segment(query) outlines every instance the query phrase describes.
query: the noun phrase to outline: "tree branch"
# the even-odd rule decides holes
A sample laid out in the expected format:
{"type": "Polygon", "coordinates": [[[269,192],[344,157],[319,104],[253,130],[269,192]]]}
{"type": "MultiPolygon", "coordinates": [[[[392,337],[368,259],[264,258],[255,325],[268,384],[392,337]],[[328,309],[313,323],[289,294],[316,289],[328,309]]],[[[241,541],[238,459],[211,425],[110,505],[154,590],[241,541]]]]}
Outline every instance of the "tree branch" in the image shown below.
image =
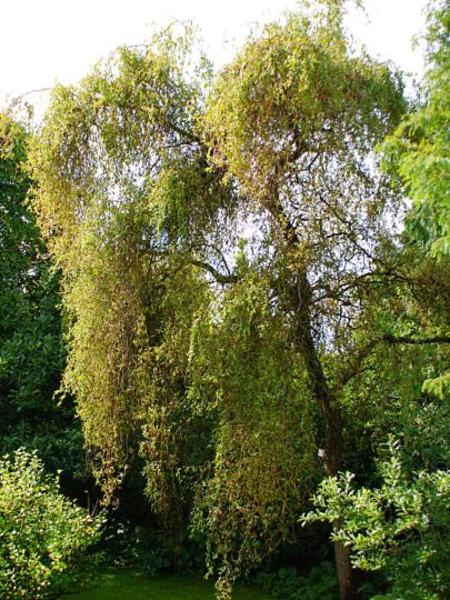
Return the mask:
{"type": "Polygon", "coordinates": [[[383,335],[383,340],[389,343],[396,344],[415,344],[419,345],[422,344],[445,343],[450,343],[450,336],[438,336],[423,338],[412,338],[405,336],[401,336],[397,337],[389,333],[383,335]]]}
{"type": "Polygon", "coordinates": [[[342,389],[346,384],[363,371],[362,363],[381,342],[386,342],[390,344],[410,344],[414,345],[442,343],[450,343],[450,336],[437,336],[422,338],[412,338],[405,336],[401,336],[397,337],[389,333],[385,333],[380,337],[371,340],[360,349],[349,362],[346,368],[341,374],[335,387],[336,391],[342,389]]]}
{"type": "Polygon", "coordinates": [[[214,278],[217,283],[224,284],[229,284],[238,282],[241,279],[236,275],[232,273],[227,275],[221,273],[215,268],[213,266],[206,262],[195,259],[191,259],[191,264],[209,272],[214,278]]]}
{"type": "Polygon", "coordinates": [[[40,93],[47,92],[53,90],[53,87],[41,87],[43,88],[33,89],[25,92],[19,95],[12,98],[11,102],[12,104],[16,104],[25,97],[32,94],[36,93],[40,93]]]}
{"type": "Polygon", "coordinates": [[[347,366],[340,376],[335,387],[337,392],[341,389],[355,377],[361,373],[363,369],[362,366],[363,361],[369,356],[374,349],[381,341],[381,339],[373,339],[363,346],[359,350],[350,360],[347,366]]]}

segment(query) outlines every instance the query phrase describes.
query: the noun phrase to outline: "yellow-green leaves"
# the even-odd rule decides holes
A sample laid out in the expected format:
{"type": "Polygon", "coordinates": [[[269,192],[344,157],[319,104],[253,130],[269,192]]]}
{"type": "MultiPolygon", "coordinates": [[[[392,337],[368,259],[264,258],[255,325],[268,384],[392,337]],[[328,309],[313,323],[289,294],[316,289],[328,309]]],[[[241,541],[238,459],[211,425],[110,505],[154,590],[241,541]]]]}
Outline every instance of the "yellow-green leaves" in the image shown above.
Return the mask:
{"type": "Polygon", "coordinates": [[[247,272],[240,283],[224,294],[218,314],[213,313],[197,323],[191,361],[192,377],[191,397],[203,415],[209,409],[217,417],[213,476],[206,484],[196,511],[196,526],[207,533],[210,546],[209,560],[211,570],[223,568],[229,577],[258,563],[265,552],[274,550],[280,542],[290,537],[295,516],[301,508],[314,473],[314,428],[311,399],[302,371],[301,359],[291,351],[288,326],[281,315],[271,308],[270,288],[261,273],[247,272]]]}
{"type": "MultiPolygon", "coordinates": [[[[169,284],[186,263],[183,255],[173,259],[171,243],[176,244],[191,235],[188,229],[197,206],[207,206],[207,200],[214,198],[210,175],[200,166],[201,158],[195,127],[202,90],[199,86],[200,70],[189,65],[192,37],[188,27],[179,38],[168,30],[154,37],[147,47],[120,50],[107,61],[101,63],[76,86],[56,86],[42,126],[36,135],[31,148],[31,168],[37,183],[33,203],[52,255],[63,271],[64,304],[70,326],[68,332],[69,355],[64,387],[75,394],[87,445],[93,451],[95,471],[109,497],[126,470],[130,456],[136,454],[154,415],[147,407],[165,388],[172,403],[171,386],[180,388],[174,398],[183,394],[183,376],[170,370],[169,364],[160,359],[171,335],[177,334],[169,325],[171,314],[164,309],[168,294],[178,294],[169,284]],[[192,201],[192,193],[197,193],[198,201],[192,201]],[[204,198],[201,190],[210,190],[204,198]]],[[[184,281],[191,276],[188,266],[184,281]]]]}
{"type": "Polygon", "coordinates": [[[291,14],[284,23],[268,25],[258,38],[249,40],[232,64],[226,67],[218,79],[209,102],[205,122],[212,159],[233,175],[251,198],[266,204],[275,187],[292,190],[297,176],[304,195],[312,193],[316,171],[313,166],[331,169],[336,163],[347,169],[358,162],[359,154],[368,152],[375,141],[381,139],[402,110],[401,94],[395,77],[386,66],[374,63],[364,57],[358,58],[351,55],[339,27],[312,21],[306,17],[291,14]],[[321,159],[315,161],[317,153],[321,159]]]}
{"type": "Polygon", "coordinates": [[[89,547],[98,542],[103,521],[99,516],[93,517],[62,495],[56,477],[45,473],[43,465],[36,453],[29,453],[20,448],[11,456],[3,456],[0,460],[0,593],[3,600],[15,600],[20,597],[26,600],[40,600],[54,593],[64,591],[72,582],[85,578],[86,566],[83,561],[89,547]]]}

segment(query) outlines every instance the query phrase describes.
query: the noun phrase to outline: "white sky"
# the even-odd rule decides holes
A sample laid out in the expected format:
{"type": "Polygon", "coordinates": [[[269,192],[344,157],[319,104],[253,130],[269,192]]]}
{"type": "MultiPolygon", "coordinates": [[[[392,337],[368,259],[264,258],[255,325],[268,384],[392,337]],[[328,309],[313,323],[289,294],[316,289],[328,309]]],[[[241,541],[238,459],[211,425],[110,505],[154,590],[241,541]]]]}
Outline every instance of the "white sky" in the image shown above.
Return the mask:
{"type": "MultiPolygon", "coordinates": [[[[242,40],[251,23],[262,22],[275,18],[285,9],[294,9],[298,0],[158,0],[41,0],[0,0],[0,108],[8,98],[20,95],[33,89],[52,86],[56,82],[73,83],[79,80],[99,58],[107,55],[119,45],[140,43],[149,38],[152,23],[163,25],[175,19],[193,19],[199,26],[210,54],[217,65],[223,64],[232,57],[235,44],[242,40]]],[[[364,42],[371,54],[394,61],[400,67],[419,76],[423,68],[420,50],[411,50],[411,37],[424,30],[424,17],[422,12],[427,0],[365,0],[366,10],[369,19],[360,11],[351,10],[348,25],[355,38],[364,42]]]]}

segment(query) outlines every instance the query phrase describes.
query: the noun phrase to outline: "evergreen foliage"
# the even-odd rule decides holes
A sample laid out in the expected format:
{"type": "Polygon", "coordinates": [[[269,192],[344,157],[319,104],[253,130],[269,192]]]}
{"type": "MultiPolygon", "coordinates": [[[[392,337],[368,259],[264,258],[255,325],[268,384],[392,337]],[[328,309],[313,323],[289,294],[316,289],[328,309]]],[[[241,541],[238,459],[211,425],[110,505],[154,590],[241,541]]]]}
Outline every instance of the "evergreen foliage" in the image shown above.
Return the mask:
{"type": "Polygon", "coordinates": [[[29,137],[24,127],[16,122],[7,114],[0,114],[0,413],[0,452],[11,452],[22,446],[38,450],[47,467],[54,472],[58,469],[64,470],[64,486],[74,494],[80,494],[80,487],[86,484],[88,475],[82,453],[83,444],[79,425],[74,420],[74,412],[70,400],[60,406],[54,396],[60,385],[66,354],[63,341],[62,322],[60,311],[59,273],[52,267],[34,215],[26,198],[32,184],[28,173],[26,148],[29,137]]]}

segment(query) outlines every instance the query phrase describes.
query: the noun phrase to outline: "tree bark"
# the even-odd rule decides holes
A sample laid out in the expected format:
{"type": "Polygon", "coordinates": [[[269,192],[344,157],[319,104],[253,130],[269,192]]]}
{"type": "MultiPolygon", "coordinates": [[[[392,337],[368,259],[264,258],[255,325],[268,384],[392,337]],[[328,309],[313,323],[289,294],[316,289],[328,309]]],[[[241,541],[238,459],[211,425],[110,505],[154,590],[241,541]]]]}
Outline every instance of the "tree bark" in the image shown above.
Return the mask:
{"type": "MultiPolygon", "coordinates": [[[[335,561],[339,584],[340,600],[353,600],[357,598],[357,591],[355,571],[352,569],[350,558],[350,547],[346,546],[340,542],[334,542],[334,547],[335,561]]],[[[333,529],[339,529],[339,522],[335,522],[333,525],[333,529]]]]}
{"type": "MultiPolygon", "coordinates": [[[[312,298],[312,290],[308,280],[306,267],[292,274],[292,279],[288,282],[289,308],[295,317],[294,334],[294,339],[297,349],[302,356],[307,370],[312,393],[323,416],[325,428],[325,471],[327,475],[333,476],[342,468],[343,456],[343,422],[341,412],[335,396],[334,390],[330,387],[324,372],[313,340],[311,312],[312,298]]],[[[334,542],[335,561],[340,593],[340,600],[357,600],[357,588],[356,575],[350,560],[350,548],[339,542],[334,542]]],[[[294,227],[285,213],[281,205],[276,181],[274,181],[268,196],[267,207],[269,211],[275,219],[282,233],[288,248],[295,249],[300,242],[294,227]]],[[[333,527],[334,532],[339,529],[339,522],[334,522],[333,527]]]]}
{"type": "MultiPolygon", "coordinates": [[[[329,385],[312,338],[312,332],[310,311],[311,291],[306,272],[297,275],[295,283],[291,288],[291,295],[292,307],[296,316],[295,342],[305,362],[309,378],[311,390],[323,416],[325,428],[325,471],[327,475],[335,475],[342,468],[343,454],[343,423],[342,416],[333,391],[329,385]]],[[[346,546],[340,542],[334,542],[335,563],[339,584],[340,600],[355,600],[357,596],[357,589],[356,574],[352,567],[350,559],[350,547],[346,546]]],[[[340,525],[338,520],[333,525],[333,531],[339,530],[340,525]]]]}

